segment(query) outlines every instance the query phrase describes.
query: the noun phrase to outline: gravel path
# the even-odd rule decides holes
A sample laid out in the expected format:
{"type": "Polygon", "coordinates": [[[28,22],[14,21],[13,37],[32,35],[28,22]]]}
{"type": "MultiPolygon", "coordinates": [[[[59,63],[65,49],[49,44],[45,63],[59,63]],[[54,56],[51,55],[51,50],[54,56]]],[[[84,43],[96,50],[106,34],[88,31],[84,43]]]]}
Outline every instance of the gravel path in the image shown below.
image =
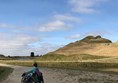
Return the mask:
{"type": "MultiPolygon", "coordinates": [[[[110,74],[97,73],[93,72],[84,71],[74,70],[58,69],[44,68],[40,68],[40,71],[43,72],[44,78],[45,83],[118,83],[118,75],[110,74]]],[[[14,66],[13,66],[9,66],[15,69],[14,70],[13,73],[10,74],[7,79],[2,82],[3,83],[22,83],[20,82],[21,80],[21,76],[23,72],[28,70],[32,68],[28,67],[14,66]]],[[[8,66],[10,65],[6,65],[4,66],[8,66]]],[[[3,67],[3,64],[2,65],[3,67]]]]}

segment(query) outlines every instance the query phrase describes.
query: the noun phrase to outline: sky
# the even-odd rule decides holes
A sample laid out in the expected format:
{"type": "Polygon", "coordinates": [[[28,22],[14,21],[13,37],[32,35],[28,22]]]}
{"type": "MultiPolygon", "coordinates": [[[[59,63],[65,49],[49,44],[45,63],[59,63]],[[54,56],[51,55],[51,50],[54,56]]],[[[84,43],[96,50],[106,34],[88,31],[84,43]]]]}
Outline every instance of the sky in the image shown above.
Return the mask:
{"type": "Polygon", "coordinates": [[[12,56],[29,56],[31,52],[35,52],[35,55],[41,55],[55,50],[67,44],[81,39],[85,37],[90,35],[95,36],[100,35],[105,38],[112,40],[114,42],[118,41],[118,22],[118,4],[117,6],[118,0],[0,0],[0,50],[0,54],[3,54],[7,56],[9,55],[12,56]]]}

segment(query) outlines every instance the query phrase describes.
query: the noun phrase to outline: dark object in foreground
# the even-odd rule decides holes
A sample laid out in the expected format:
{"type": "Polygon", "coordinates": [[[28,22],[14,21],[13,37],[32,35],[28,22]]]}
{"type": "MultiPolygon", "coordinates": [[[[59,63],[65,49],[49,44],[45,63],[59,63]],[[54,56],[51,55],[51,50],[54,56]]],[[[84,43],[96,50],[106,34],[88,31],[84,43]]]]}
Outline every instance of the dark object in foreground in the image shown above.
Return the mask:
{"type": "Polygon", "coordinates": [[[38,77],[39,81],[40,82],[37,82],[35,78],[37,75],[38,74],[34,73],[33,76],[28,75],[27,73],[23,73],[22,76],[21,83],[40,83],[44,83],[42,74],[38,77]]]}
{"type": "Polygon", "coordinates": [[[23,73],[22,76],[21,83],[34,83],[34,81],[33,77],[27,76],[26,73],[23,73]]]}

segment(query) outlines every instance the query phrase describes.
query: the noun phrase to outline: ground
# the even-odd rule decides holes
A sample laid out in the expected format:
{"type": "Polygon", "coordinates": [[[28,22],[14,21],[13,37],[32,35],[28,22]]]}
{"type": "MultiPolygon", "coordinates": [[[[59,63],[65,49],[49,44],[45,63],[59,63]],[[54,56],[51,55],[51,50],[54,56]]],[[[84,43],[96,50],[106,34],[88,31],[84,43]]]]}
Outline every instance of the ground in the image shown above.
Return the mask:
{"type": "MultiPolygon", "coordinates": [[[[118,83],[118,75],[116,74],[111,74],[101,73],[95,72],[75,70],[59,69],[44,68],[40,68],[40,71],[43,72],[43,76],[44,76],[45,83],[118,83]]],[[[4,65],[7,66],[14,68],[14,69],[13,73],[10,74],[7,79],[2,82],[3,83],[20,83],[21,79],[21,77],[22,73],[32,68],[30,67],[14,66],[4,65]]],[[[2,66],[4,66],[3,64],[2,66]]]]}

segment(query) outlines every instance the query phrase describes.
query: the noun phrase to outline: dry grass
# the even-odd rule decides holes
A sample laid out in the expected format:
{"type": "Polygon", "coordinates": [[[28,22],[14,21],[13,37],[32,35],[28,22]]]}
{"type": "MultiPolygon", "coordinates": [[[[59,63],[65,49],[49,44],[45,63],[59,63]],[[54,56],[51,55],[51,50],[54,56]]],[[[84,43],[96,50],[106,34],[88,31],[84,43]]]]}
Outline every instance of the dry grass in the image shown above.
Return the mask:
{"type": "Polygon", "coordinates": [[[116,71],[118,68],[118,62],[113,62],[109,61],[108,63],[108,60],[104,61],[100,60],[102,61],[90,60],[85,60],[77,62],[78,61],[40,61],[36,60],[24,61],[12,60],[14,61],[8,60],[10,61],[2,61],[0,62],[14,65],[28,66],[32,66],[33,62],[36,61],[39,65],[40,67],[44,67],[57,68],[72,69],[82,69],[87,70],[91,71],[89,70],[100,71],[106,71],[113,72],[118,72],[118,71],[116,71]],[[115,68],[115,71],[114,70],[115,68]]]}
{"type": "Polygon", "coordinates": [[[113,56],[118,56],[118,44],[117,43],[113,43],[109,44],[101,43],[103,44],[89,44],[77,45],[73,47],[67,46],[65,46],[65,47],[58,50],[52,53],[53,54],[57,54],[68,55],[66,56],[71,55],[72,55],[79,54],[77,55],[82,54],[86,54],[95,55],[99,56],[99,55],[112,57],[113,56]]]}
{"type": "Polygon", "coordinates": [[[103,71],[107,71],[118,72],[118,71],[116,71],[118,68],[118,57],[113,57],[99,56],[89,55],[83,54],[85,55],[80,55],[78,58],[78,55],[69,56],[57,55],[47,55],[40,57],[35,58],[30,60],[0,60],[0,63],[4,63],[16,65],[28,66],[32,66],[33,62],[36,62],[34,61],[38,62],[39,66],[42,67],[60,68],[71,69],[83,69],[90,70],[103,71]]]}

